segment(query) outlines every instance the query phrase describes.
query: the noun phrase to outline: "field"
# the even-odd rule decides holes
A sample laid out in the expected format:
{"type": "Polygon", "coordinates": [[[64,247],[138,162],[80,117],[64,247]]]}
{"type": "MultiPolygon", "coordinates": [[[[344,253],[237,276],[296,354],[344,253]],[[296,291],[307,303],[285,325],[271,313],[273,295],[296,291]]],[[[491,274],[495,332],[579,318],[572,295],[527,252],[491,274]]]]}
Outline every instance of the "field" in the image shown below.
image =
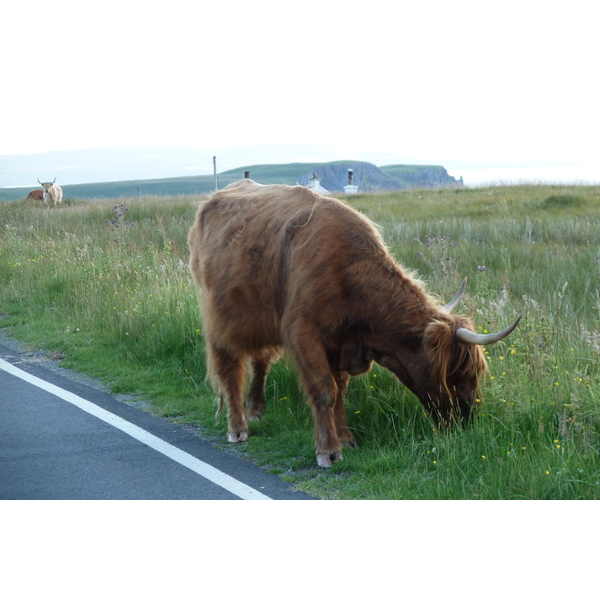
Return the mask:
{"type": "Polygon", "coordinates": [[[522,312],[522,323],[509,338],[485,349],[491,372],[483,388],[482,409],[472,426],[447,433],[436,430],[416,399],[389,373],[378,366],[365,376],[354,378],[348,392],[347,415],[360,447],[344,452],[344,459],[327,471],[316,467],[312,439],[312,420],[292,368],[283,361],[275,366],[267,385],[267,416],[252,425],[250,441],[241,445],[226,445],[226,420],[215,421],[214,393],[205,385],[202,326],[198,316],[197,295],[188,271],[187,234],[202,196],[146,197],[95,201],[70,199],[58,208],[15,202],[0,203],[0,325],[11,336],[60,360],[62,365],[102,379],[113,391],[149,401],[157,415],[193,425],[212,442],[252,461],[317,497],[343,499],[596,499],[600,491],[600,237],[600,187],[539,185],[462,189],[418,190],[352,197],[347,202],[380,224],[385,240],[400,263],[419,274],[431,292],[445,302],[454,296],[464,276],[468,277],[467,293],[458,311],[473,317],[480,332],[503,329],[522,312]]]}

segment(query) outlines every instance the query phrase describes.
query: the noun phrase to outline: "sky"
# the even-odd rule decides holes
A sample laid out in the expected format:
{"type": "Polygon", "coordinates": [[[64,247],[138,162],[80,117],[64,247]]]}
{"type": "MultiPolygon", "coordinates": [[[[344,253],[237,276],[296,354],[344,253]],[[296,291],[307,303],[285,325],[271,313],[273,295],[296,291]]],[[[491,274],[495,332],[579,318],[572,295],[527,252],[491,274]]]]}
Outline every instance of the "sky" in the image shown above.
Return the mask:
{"type": "Polygon", "coordinates": [[[600,88],[597,81],[597,9],[592,1],[544,2],[536,0],[474,1],[468,0],[411,2],[310,0],[294,3],[267,0],[243,1],[172,0],[167,3],[105,0],[101,3],[22,0],[2,3],[0,47],[0,163],[3,155],[121,146],[193,146],[203,150],[209,170],[212,154],[251,157],[244,164],[264,163],[262,149],[268,148],[273,162],[296,162],[294,148],[314,148],[315,160],[369,160],[377,164],[443,164],[451,173],[469,170],[551,169],[555,172],[596,173],[600,182],[600,88]]]}

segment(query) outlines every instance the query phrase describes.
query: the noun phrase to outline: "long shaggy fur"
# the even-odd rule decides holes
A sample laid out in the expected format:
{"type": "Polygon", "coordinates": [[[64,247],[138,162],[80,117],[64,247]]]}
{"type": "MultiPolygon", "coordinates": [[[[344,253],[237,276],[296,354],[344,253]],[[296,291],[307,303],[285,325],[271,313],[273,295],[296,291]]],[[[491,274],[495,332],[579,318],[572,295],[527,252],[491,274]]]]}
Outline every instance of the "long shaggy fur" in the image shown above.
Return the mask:
{"type": "Polygon", "coordinates": [[[449,377],[453,376],[460,381],[475,377],[478,382],[487,371],[487,366],[483,353],[478,347],[455,342],[454,334],[458,326],[473,330],[473,324],[468,318],[456,317],[450,322],[438,320],[433,321],[427,326],[424,336],[424,346],[431,362],[433,376],[440,381],[444,395],[450,399],[453,395],[449,385],[449,377]]]}
{"type": "Polygon", "coordinates": [[[346,426],[343,403],[349,376],[367,372],[374,360],[392,371],[409,387],[440,422],[451,422],[458,411],[463,418],[468,417],[478,379],[486,370],[482,349],[456,341],[454,334],[458,327],[474,327],[466,318],[444,313],[419,282],[393,260],[375,224],[340,200],[324,197],[302,187],[262,186],[246,179],[227,187],[201,206],[189,234],[191,272],[200,290],[200,304],[204,322],[209,376],[215,388],[227,400],[230,441],[247,438],[247,418],[258,418],[264,411],[264,380],[270,364],[285,351],[296,364],[300,379],[313,407],[318,462],[324,466],[340,457],[342,443],[355,443],[346,426]],[[252,369],[252,383],[244,411],[242,395],[249,361],[252,369]]]}

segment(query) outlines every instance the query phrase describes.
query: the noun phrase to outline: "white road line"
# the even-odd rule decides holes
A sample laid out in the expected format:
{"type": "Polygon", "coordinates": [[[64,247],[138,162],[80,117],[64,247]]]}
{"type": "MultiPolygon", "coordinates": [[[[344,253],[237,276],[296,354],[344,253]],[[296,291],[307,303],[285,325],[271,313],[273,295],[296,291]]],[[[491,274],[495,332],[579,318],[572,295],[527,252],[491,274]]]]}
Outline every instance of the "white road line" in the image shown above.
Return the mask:
{"type": "Polygon", "coordinates": [[[173,460],[239,497],[245,500],[272,500],[267,496],[210,465],[198,459],[139,427],[79,396],[21,370],[5,360],[0,359],[0,369],[5,371],[58,397],[111,425],[173,460]]]}

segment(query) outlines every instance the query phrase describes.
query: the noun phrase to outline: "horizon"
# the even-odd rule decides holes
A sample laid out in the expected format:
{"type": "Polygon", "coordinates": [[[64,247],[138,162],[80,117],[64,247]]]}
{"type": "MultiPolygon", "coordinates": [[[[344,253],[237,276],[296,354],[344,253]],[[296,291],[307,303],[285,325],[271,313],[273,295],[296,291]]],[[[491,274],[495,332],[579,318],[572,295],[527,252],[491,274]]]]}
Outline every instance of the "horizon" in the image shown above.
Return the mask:
{"type": "MultiPolygon", "coordinates": [[[[62,185],[98,184],[112,182],[203,176],[213,175],[212,157],[207,149],[182,146],[110,146],[112,147],[80,149],[0,156],[0,188],[25,188],[37,185],[37,177],[53,179],[60,176],[62,185]],[[52,168],[48,166],[54,160],[62,165],[51,173],[52,168]],[[125,159],[131,163],[126,173],[121,170],[125,159]],[[35,171],[47,171],[46,174],[32,176],[35,171]],[[19,168],[5,164],[10,162],[18,164],[19,168]],[[100,160],[105,161],[101,168],[96,162],[100,160]],[[64,164],[64,160],[71,160],[73,164],[64,164]],[[176,162],[178,158],[182,159],[181,165],[176,162]],[[150,164],[144,162],[145,157],[150,164]]],[[[393,154],[373,153],[373,161],[364,155],[359,159],[333,157],[332,151],[305,146],[297,148],[270,147],[220,149],[222,154],[216,154],[218,175],[236,169],[244,170],[250,166],[323,163],[344,161],[368,162],[379,167],[399,164],[441,166],[456,179],[463,178],[465,187],[479,187],[487,185],[531,183],[594,185],[600,183],[600,169],[595,165],[569,164],[521,164],[484,161],[459,164],[455,161],[431,160],[409,162],[406,157],[396,158],[393,154]]]]}

